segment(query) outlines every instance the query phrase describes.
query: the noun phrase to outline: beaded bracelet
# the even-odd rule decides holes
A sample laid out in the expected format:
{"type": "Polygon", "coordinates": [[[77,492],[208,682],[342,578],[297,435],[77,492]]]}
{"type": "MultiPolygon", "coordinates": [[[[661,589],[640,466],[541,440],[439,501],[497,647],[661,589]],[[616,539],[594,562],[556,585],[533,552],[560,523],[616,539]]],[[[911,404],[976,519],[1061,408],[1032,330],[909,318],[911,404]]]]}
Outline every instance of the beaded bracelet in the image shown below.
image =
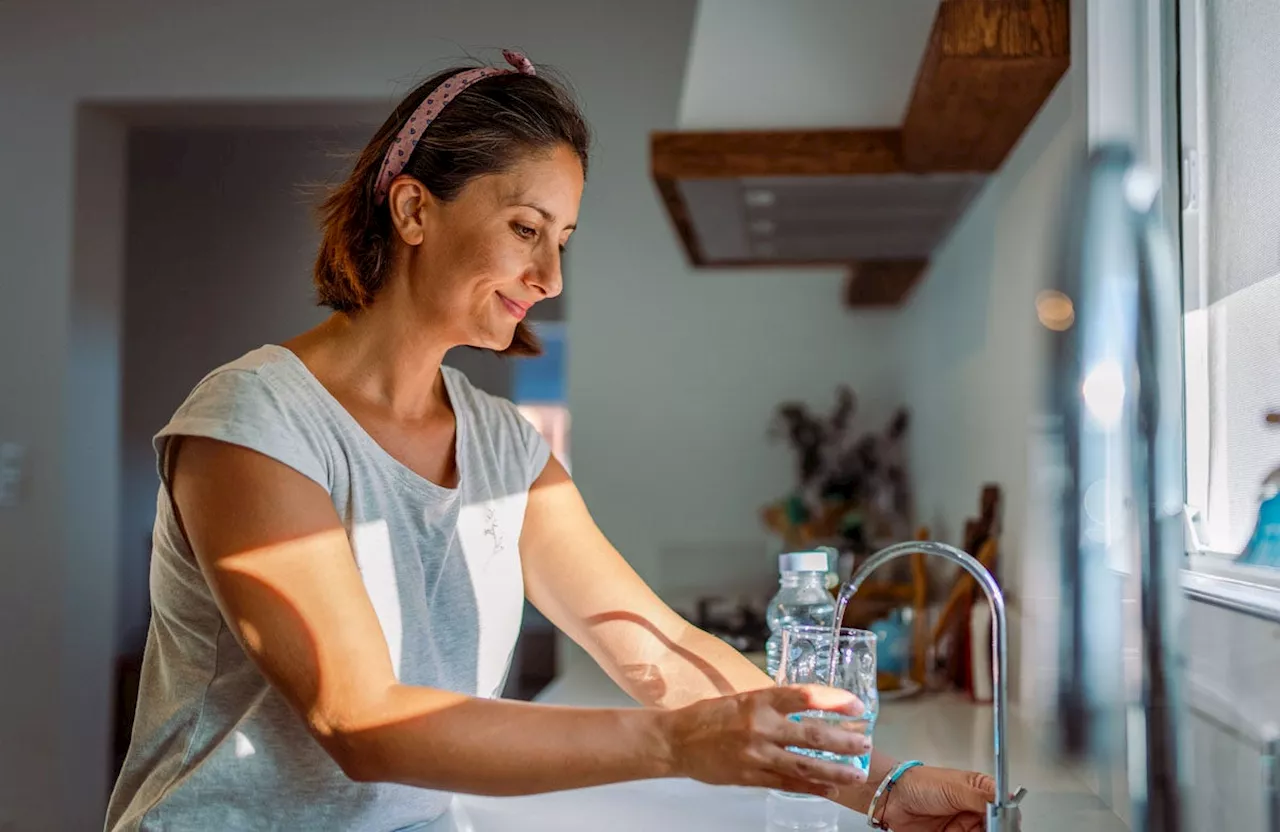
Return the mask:
{"type": "Polygon", "coordinates": [[[874,794],[867,811],[867,818],[868,826],[874,829],[887,830],[882,818],[878,821],[875,817],[876,809],[883,797],[886,809],[888,797],[894,786],[903,774],[912,768],[924,765],[921,761],[916,760],[899,763],[885,778],[881,783],[874,794]]]}

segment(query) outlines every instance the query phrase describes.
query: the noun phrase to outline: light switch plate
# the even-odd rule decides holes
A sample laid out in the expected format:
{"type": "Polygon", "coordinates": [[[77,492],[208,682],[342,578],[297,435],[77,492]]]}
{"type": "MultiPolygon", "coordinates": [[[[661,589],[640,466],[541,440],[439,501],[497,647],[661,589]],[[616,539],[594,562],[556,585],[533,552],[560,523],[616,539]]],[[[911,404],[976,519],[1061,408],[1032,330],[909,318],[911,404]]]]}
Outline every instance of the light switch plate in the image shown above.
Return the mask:
{"type": "Polygon", "coordinates": [[[18,505],[20,497],[20,491],[23,474],[24,449],[21,445],[11,442],[2,442],[0,446],[0,508],[12,508],[18,505]]]}

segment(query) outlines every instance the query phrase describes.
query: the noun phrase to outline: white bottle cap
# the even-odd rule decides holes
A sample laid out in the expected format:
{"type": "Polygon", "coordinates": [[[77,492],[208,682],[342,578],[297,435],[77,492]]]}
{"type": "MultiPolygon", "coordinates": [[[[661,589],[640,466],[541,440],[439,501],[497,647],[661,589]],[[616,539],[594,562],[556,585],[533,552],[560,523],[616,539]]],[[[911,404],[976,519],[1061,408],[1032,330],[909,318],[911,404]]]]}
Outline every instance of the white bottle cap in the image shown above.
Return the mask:
{"type": "Polygon", "coordinates": [[[828,555],[826,551],[804,551],[784,553],[779,556],[779,572],[827,572],[830,567],[828,555]]]}

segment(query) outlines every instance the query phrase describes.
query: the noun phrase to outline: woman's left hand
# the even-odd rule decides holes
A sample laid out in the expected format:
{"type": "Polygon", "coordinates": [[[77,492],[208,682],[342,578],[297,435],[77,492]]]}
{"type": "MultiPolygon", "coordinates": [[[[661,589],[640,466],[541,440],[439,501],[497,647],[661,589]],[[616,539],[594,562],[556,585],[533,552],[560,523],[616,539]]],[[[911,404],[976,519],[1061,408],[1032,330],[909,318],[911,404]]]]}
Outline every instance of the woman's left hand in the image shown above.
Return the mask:
{"type": "Polygon", "coordinates": [[[922,766],[907,770],[890,790],[882,815],[879,806],[876,813],[892,832],[980,832],[984,827],[986,806],[995,799],[994,781],[990,776],[976,772],[922,766]]]}

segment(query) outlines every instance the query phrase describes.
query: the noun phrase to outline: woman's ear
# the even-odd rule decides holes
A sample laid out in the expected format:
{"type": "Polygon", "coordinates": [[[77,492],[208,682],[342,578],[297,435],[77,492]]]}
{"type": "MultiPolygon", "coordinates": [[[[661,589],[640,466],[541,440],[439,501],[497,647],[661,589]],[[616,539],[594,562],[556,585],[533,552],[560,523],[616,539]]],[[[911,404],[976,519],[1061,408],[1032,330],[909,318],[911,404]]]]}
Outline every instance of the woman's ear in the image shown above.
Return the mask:
{"type": "Polygon", "coordinates": [[[434,198],[423,184],[410,176],[400,176],[393,181],[388,191],[388,202],[392,224],[402,241],[408,245],[417,246],[423,242],[428,211],[434,202],[434,198]]]}

